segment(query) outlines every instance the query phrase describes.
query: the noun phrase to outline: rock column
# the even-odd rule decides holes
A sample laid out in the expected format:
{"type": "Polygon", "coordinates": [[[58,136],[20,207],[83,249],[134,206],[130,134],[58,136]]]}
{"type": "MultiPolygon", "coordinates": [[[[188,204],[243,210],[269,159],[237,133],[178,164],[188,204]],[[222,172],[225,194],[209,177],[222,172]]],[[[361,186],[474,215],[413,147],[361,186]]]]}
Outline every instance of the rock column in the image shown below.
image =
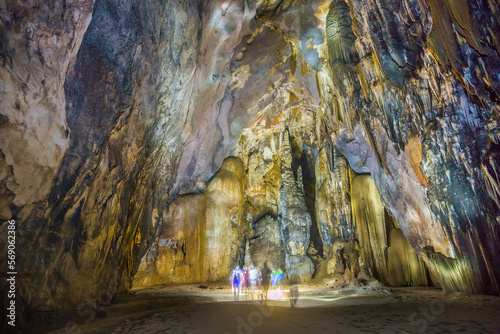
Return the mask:
{"type": "Polygon", "coordinates": [[[278,207],[278,223],[280,230],[282,241],[285,248],[286,260],[286,270],[289,277],[297,278],[302,281],[310,279],[313,273],[313,264],[306,254],[310,241],[310,231],[312,223],[312,219],[306,207],[304,190],[302,183],[302,171],[300,167],[297,172],[297,180],[295,179],[292,169],[292,152],[290,143],[288,130],[286,130],[281,137],[281,172],[280,195],[278,207]]]}

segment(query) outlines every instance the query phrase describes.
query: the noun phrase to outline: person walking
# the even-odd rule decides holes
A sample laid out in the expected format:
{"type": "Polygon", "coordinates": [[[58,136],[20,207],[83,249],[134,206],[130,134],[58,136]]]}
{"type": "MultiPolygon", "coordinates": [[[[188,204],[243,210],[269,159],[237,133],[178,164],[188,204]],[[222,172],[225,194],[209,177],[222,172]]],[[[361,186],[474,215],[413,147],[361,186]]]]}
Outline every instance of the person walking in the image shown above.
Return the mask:
{"type": "Polygon", "coordinates": [[[297,277],[296,276],[292,276],[289,280],[289,288],[290,292],[289,293],[289,297],[291,305],[292,308],[296,308],[297,302],[299,295],[299,281],[297,277]]]}
{"type": "Polygon", "coordinates": [[[231,275],[230,279],[232,287],[232,292],[234,296],[234,301],[236,301],[239,299],[239,295],[241,292],[241,288],[243,281],[243,275],[241,270],[239,266],[237,265],[236,265],[231,274],[231,275]]]}
{"type": "Polygon", "coordinates": [[[252,300],[254,300],[256,292],[257,283],[258,279],[258,272],[254,265],[251,265],[249,270],[248,273],[252,297],[252,300]]]}
{"type": "Polygon", "coordinates": [[[244,266],[242,272],[243,277],[242,288],[243,292],[247,295],[247,299],[248,299],[249,283],[249,274],[248,267],[246,266],[244,266]],[[244,287],[244,291],[243,289],[244,287]]]}
{"type": "Polygon", "coordinates": [[[284,274],[282,270],[278,268],[279,269],[274,269],[271,274],[271,284],[272,286],[277,288],[277,290],[281,290],[282,281],[284,277],[284,274]]]}
{"type": "Polygon", "coordinates": [[[267,260],[264,264],[264,266],[261,271],[261,276],[262,296],[262,301],[267,300],[267,296],[269,288],[271,271],[267,265],[267,260]]]}

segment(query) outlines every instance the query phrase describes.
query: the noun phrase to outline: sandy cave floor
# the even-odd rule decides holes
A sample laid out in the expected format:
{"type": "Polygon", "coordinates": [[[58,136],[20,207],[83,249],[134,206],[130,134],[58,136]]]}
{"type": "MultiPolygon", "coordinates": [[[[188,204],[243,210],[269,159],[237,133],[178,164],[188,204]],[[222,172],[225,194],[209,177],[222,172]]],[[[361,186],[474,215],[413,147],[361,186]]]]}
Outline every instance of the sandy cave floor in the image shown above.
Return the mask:
{"type": "Polygon", "coordinates": [[[271,291],[270,298],[266,303],[244,300],[234,301],[229,286],[220,283],[204,284],[189,284],[170,286],[159,286],[135,291],[129,296],[120,298],[93,315],[74,311],[45,314],[36,321],[31,333],[211,333],[379,333],[500,333],[500,297],[488,296],[470,296],[458,293],[446,295],[440,290],[417,288],[363,288],[336,290],[326,288],[321,284],[300,286],[300,294],[296,307],[292,308],[287,297],[289,291],[285,288],[281,292],[271,291]]]}

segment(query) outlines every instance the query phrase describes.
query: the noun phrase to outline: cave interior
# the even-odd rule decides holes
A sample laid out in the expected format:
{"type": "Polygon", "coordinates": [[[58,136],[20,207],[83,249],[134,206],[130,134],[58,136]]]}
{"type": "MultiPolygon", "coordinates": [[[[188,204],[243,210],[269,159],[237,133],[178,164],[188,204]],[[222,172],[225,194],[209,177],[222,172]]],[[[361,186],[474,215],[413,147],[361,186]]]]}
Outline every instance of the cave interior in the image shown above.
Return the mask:
{"type": "MultiPolygon", "coordinates": [[[[192,1],[130,0],[35,0],[27,2],[0,1],[0,236],[7,236],[11,220],[16,225],[16,312],[19,324],[29,326],[37,313],[74,309],[84,301],[95,307],[103,303],[103,290],[107,304],[119,297],[154,287],[227,282],[235,265],[284,270],[286,277],[304,284],[320,284],[330,289],[418,287],[452,293],[499,296],[500,288],[500,3],[496,0],[403,0],[324,0],[192,1]]],[[[7,275],[7,257],[1,256],[2,275],[7,275]]],[[[0,242],[1,254],[8,254],[8,242],[0,242]]],[[[4,310],[10,301],[2,297],[4,310]]]]}

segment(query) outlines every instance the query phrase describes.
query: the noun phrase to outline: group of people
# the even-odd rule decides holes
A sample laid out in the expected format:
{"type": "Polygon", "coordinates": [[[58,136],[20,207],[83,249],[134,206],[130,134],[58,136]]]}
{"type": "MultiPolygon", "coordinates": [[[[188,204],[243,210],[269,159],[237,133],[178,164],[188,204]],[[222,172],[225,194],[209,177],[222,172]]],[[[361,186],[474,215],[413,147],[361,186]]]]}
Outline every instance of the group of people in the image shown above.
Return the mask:
{"type": "Polygon", "coordinates": [[[242,270],[237,264],[232,272],[230,281],[232,286],[232,291],[234,295],[234,301],[238,300],[239,296],[242,292],[243,289],[245,289],[247,294],[249,293],[249,288],[251,289],[252,297],[252,301],[255,297],[257,286],[261,284],[262,280],[262,274],[259,269],[252,265],[248,269],[245,265],[242,270]]]}
{"type": "Polygon", "coordinates": [[[231,273],[230,280],[232,288],[232,292],[234,296],[234,300],[237,301],[244,288],[248,298],[251,294],[251,300],[259,299],[257,293],[257,289],[261,290],[261,299],[267,299],[267,293],[269,289],[269,283],[274,287],[280,289],[285,275],[281,269],[275,269],[271,272],[266,263],[261,270],[252,264],[249,268],[245,265],[242,270],[237,264],[231,273]]]}

